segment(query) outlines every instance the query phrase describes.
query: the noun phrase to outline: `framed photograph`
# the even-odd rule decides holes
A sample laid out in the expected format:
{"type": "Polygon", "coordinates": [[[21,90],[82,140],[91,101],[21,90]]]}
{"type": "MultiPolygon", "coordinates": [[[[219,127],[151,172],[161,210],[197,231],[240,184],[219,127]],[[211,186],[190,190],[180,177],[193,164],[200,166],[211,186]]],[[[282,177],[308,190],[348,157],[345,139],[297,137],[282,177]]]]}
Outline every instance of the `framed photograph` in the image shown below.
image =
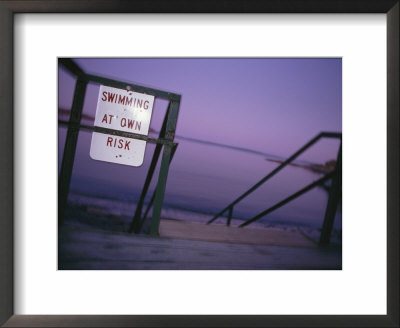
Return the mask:
{"type": "Polygon", "coordinates": [[[1,1],[1,106],[2,110],[1,203],[1,289],[0,321],[3,326],[204,326],[387,326],[398,327],[399,165],[399,5],[398,1],[304,2],[290,0],[278,2],[193,3],[189,6],[181,2],[94,1],[89,3],[66,1],[1,1]]]}

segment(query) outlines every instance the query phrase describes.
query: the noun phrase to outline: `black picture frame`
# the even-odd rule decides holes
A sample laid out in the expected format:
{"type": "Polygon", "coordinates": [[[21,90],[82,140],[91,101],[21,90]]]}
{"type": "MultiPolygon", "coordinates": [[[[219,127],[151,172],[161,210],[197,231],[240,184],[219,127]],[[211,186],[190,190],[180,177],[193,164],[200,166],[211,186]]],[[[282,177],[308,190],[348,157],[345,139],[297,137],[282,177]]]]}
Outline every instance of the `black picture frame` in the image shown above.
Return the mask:
{"type": "Polygon", "coordinates": [[[2,152],[0,158],[0,323],[6,327],[134,327],[166,326],[185,327],[210,326],[250,327],[399,327],[399,148],[399,23],[399,0],[274,0],[270,1],[250,0],[205,0],[199,1],[171,0],[103,0],[85,1],[63,0],[37,0],[33,1],[1,0],[0,5],[0,108],[1,112],[0,129],[0,148],[2,152]],[[231,316],[215,315],[211,316],[145,315],[92,316],[86,315],[14,315],[13,300],[13,191],[13,135],[19,131],[13,129],[13,18],[15,13],[90,13],[96,13],[252,13],[385,13],[387,17],[387,315],[325,315],[279,315],[231,316]]]}

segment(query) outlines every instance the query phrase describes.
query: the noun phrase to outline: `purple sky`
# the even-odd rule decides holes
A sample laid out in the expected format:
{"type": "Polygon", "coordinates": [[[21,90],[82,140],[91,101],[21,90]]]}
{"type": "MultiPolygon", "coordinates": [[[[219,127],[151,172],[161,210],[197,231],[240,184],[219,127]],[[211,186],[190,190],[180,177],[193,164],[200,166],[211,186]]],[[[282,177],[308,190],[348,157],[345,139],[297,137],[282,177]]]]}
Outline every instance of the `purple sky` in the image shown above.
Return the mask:
{"type": "MultiPolygon", "coordinates": [[[[77,63],[87,72],[182,94],[182,100],[176,134],[184,136],[243,147],[283,156],[288,156],[318,133],[322,131],[341,132],[342,122],[341,106],[342,100],[342,88],[341,59],[233,59],[76,59],[77,63]]],[[[167,102],[158,100],[153,111],[152,127],[159,130],[167,102]]],[[[84,111],[94,117],[98,90],[95,86],[88,89],[94,94],[85,106],[84,111]]],[[[318,160],[321,152],[334,156],[328,142],[323,142],[324,146],[313,155],[311,150],[307,157],[311,160],[318,160]]],[[[60,92],[60,106],[69,108],[71,101],[71,92],[60,92]]],[[[60,78],[62,84],[65,76],[61,71],[60,78]]]]}

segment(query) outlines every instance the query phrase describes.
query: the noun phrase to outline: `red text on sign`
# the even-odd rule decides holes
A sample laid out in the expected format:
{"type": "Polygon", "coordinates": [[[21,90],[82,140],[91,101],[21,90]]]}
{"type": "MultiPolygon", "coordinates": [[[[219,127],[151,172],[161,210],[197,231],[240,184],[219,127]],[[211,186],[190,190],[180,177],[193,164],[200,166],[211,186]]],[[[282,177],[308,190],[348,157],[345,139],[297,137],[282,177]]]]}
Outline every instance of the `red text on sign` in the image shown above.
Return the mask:
{"type": "Polygon", "coordinates": [[[105,114],[101,122],[104,123],[106,123],[111,124],[112,122],[112,118],[114,117],[113,115],[109,115],[105,114]],[[109,118],[109,120],[107,119],[109,118]],[[108,118],[107,117],[108,115],[108,118]]]}
{"type": "Polygon", "coordinates": [[[129,141],[115,137],[108,137],[106,146],[111,147],[127,150],[130,150],[129,146],[131,141],[129,141]]]}
{"type": "Polygon", "coordinates": [[[147,110],[149,107],[149,101],[147,100],[139,99],[134,97],[124,96],[115,93],[104,91],[102,95],[101,101],[108,102],[137,108],[141,108],[147,110]]]}
{"type": "Polygon", "coordinates": [[[141,122],[136,121],[134,120],[123,118],[122,118],[120,122],[121,127],[125,127],[128,126],[128,128],[138,130],[140,131],[141,127],[141,122]]]}

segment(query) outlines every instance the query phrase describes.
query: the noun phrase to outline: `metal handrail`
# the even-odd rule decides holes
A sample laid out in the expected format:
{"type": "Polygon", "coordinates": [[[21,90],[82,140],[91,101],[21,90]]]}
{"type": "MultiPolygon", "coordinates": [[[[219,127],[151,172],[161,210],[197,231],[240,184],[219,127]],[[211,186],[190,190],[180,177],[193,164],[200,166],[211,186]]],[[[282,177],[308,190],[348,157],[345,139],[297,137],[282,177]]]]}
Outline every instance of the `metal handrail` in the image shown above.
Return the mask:
{"type": "Polygon", "coordinates": [[[300,190],[283,200],[274,205],[266,210],[263,211],[252,218],[243,223],[244,224],[239,225],[239,227],[244,227],[266,215],[275,210],[281,207],[292,200],[293,200],[308,191],[317,186],[330,179],[337,173],[334,169],[333,171],[327,174],[321,178],[317,180],[300,190]]]}
{"type": "MultiPolygon", "coordinates": [[[[77,78],[71,111],[69,121],[58,120],[59,124],[66,125],[68,128],[59,178],[58,209],[58,222],[59,228],[63,223],[63,216],[67,201],[79,131],[81,129],[106,134],[141,140],[154,143],[156,144],[152,160],[141,195],[131,226],[129,230],[139,233],[142,225],[141,218],[141,211],[148,188],[153,176],[154,169],[161,155],[161,162],[156,189],[152,197],[151,205],[153,205],[153,210],[150,231],[150,235],[158,235],[159,226],[163,201],[169,166],[177,146],[174,140],[177,120],[181,98],[181,95],[166,91],[143,86],[123,81],[119,81],[86,73],[85,71],[70,58],[59,58],[59,63],[69,72],[77,78]],[[163,128],[158,138],[153,138],[148,136],[96,126],[81,124],[82,113],[84,100],[88,83],[95,83],[122,89],[132,90],[168,100],[168,108],[164,118],[163,128]]],[[[148,208],[145,212],[147,216],[148,208]]]]}
{"type": "MultiPolygon", "coordinates": [[[[342,140],[342,133],[326,132],[321,132],[302,147],[286,160],[264,177],[258,182],[236,199],[217,214],[212,219],[207,222],[208,225],[214,221],[227,211],[228,211],[227,224],[229,227],[231,220],[234,206],[239,202],[246,197],[288,165],[300,155],[322,138],[334,138],[342,140]]],[[[333,178],[341,173],[341,145],[339,151],[335,169],[324,176],[283,200],[253,217],[242,224],[238,227],[244,227],[277,209],[315,187],[323,183],[328,180],[333,178]]],[[[326,221],[334,220],[332,218],[332,204],[328,204],[323,227],[329,226],[331,230],[331,223],[327,224],[326,221]]],[[[329,233],[327,237],[326,231],[321,232],[321,242],[325,243],[329,242],[329,233]]],[[[337,201],[337,196],[336,195],[337,191],[335,191],[335,195],[329,197],[335,198],[336,203],[337,201]]]]}
{"type": "Polygon", "coordinates": [[[164,138],[153,138],[146,135],[142,135],[134,133],[118,130],[101,127],[84,124],[76,123],[75,124],[68,121],[62,120],[58,120],[58,124],[74,128],[79,129],[100,133],[134,139],[141,140],[152,143],[175,146],[175,145],[179,144],[164,138]]]}

